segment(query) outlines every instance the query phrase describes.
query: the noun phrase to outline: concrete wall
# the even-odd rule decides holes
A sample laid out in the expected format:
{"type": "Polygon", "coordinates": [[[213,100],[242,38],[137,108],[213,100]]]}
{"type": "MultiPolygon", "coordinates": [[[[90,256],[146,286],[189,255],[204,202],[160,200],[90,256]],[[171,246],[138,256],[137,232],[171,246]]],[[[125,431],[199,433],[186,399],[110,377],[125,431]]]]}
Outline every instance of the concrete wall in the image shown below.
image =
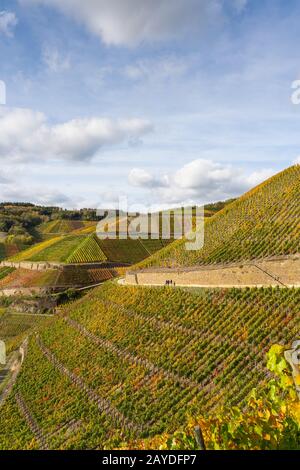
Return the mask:
{"type": "Polygon", "coordinates": [[[231,287],[235,286],[239,287],[254,286],[296,286],[300,287],[300,254],[295,256],[283,257],[226,265],[216,265],[174,269],[162,268],[154,268],[137,271],[130,271],[126,273],[125,283],[133,285],[165,285],[166,280],[172,280],[178,285],[187,286],[220,287],[231,287]]]}

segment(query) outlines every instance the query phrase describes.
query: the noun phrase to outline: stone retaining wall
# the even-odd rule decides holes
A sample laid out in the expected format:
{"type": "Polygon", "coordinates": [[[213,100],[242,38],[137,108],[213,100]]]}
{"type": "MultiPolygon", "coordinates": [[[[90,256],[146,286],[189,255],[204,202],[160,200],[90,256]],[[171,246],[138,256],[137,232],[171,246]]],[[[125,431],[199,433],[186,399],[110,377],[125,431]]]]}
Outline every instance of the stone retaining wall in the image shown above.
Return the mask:
{"type": "Polygon", "coordinates": [[[10,267],[18,269],[22,268],[23,269],[38,271],[43,271],[53,269],[63,269],[63,265],[61,263],[45,262],[35,262],[25,261],[19,262],[3,261],[0,263],[0,267],[10,267]]]}
{"type": "Polygon", "coordinates": [[[176,269],[172,268],[151,268],[138,271],[130,271],[126,273],[125,283],[133,285],[165,285],[167,280],[171,280],[179,286],[223,287],[240,287],[277,286],[300,287],[300,254],[295,256],[272,258],[274,259],[255,260],[227,265],[217,265],[180,268],[176,269]]]}
{"type": "Polygon", "coordinates": [[[45,295],[51,291],[47,288],[37,287],[24,288],[18,287],[14,288],[1,289],[0,292],[0,297],[4,297],[23,296],[41,295],[45,295]]]}

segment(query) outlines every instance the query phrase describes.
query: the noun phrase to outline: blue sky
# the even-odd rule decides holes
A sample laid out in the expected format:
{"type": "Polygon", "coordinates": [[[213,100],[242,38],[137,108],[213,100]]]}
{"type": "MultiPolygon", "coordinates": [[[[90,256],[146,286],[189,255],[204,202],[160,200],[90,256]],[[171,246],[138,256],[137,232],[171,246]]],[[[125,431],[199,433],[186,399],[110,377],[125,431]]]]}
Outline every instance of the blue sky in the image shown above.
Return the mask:
{"type": "Polygon", "coordinates": [[[0,0],[0,79],[7,84],[7,104],[0,106],[0,200],[27,200],[44,204],[56,204],[72,207],[110,205],[120,194],[128,196],[130,203],[158,204],[165,206],[194,202],[201,203],[239,195],[268,176],[296,162],[300,154],[300,106],[291,103],[291,83],[300,78],[300,61],[298,52],[300,3],[296,1],[261,0],[60,0],[0,0]]]}

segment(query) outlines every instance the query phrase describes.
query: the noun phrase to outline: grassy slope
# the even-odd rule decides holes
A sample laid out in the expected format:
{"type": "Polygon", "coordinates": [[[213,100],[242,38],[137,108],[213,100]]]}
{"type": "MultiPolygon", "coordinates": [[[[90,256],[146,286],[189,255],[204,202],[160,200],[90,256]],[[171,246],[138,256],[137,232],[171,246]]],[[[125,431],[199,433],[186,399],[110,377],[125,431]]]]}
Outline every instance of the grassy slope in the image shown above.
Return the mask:
{"type": "Polygon", "coordinates": [[[29,259],[36,262],[38,261],[61,262],[65,262],[72,252],[77,249],[78,245],[83,240],[75,236],[69,236],[63,238],[56,243],[46,248],[42,251],[36,254],[29,259]]]}
{"type": "Polygon", "coordinates": [[[278,174],[247,193],[205,222],[205,240],[204,247],[198,251],[186,251],[183,240],[177,241],[141,264],[140,267],[159,266],[179,266],[201,264],[219,263],[257,258],[278,255],[300,253],[299,221],[300,217],[300,165],[296,165],[278,174]]]}
{"type": "Polygon", "coordinates": [[[10,258],[9,261],[12,261],[17,262],[31,260],[35,257],[39,255],[39,254],[53,245],[61,241],[63,237],[55,237],[37,244],[25,250],[10,258]]]}
{"type": "MultiPolygon", "coordinates": [[[[187,413],[209,412],[223,402],[232,404],[242,403],[251,389],[266,383],[265,353],[273,342],[286,344],[297,336],[300,324],[299,309],[300,289],[244,289],[187,291],[182,289],[121,287],[113,283],[108,283],[64,309],[65,318],[56,316],[40,333],[40,343],[32,337],[29,353],[14,391],[20,392],[44,433],[53,433],[49,438],[50,448],[89,448],[118,445],[124,439],[174,430],[184,424],[187,413]],[[43,352],[42,347],[54,354],[56,359],[81,380],[80,386],[64,376],[43,352]],[[83,389],[83,384],[96,394],[96,399],[106,399],[101,413],[92,398],[83,389]],[[57,430],[72,420],[80,424],[71,432],[57,430]],[[134,423],[136,429],[130,430],[129,421],[134,423]],[[80,332],[80,325],[86,329],[80,332]],[[115,415],[122,413],[122,419],[115,415]]],[[[0,435],[0,448],[7,448],[9,431],[11,438],[10,446],[17,446],[18,424],[17,419],[8,431],[0,435]]],[[[29,447],[33,437],[28,435],[28,440],[19,447],[29,447]]]]}

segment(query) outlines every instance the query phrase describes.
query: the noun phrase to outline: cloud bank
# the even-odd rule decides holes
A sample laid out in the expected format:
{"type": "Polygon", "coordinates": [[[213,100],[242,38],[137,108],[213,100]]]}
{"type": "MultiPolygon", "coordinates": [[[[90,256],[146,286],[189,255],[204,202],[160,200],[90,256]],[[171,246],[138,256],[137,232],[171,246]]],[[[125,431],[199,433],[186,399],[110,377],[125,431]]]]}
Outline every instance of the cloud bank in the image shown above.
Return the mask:
{"type": "MultiPolygon", "coordinates": [[[[105,44],[119,46],[132,46],[145,41],[149,42],[170,39],[205,28],[211,23],[216,21],[221,14],[222,6],[222,0],[108,0],[19,0],[24,4],[41,4],[54,7],[85,25],[88,30],[100,37],[105,44]]],[[[230,0],[233,6],[240,8],[241,0],[230,0]]]]}
{"type": "Polygon", "coordinates": [[[272,175],[274,171],[270,169],[265,169],[250,173],[242,169],[219,163],[205,159],[198,159],[188,163],[174,173],[165,175],[159,178],[144,170],[135,168],[129,174],[128,178],[129,184],[136,187],[147,188],[153,190],[153,195],[161,202],[167,204],[171,204],[186,203],[184,204],[196,203],[200,204],[224,199],[239,195],[260,183],[272,175]]]}
{"type": "Polygon", "coordinates": [[[42,159],[55,159],[75,161],[86,161],[92,159],[102,147],[114,145],[140,138],[152,130],[151,122],[141,119],[126,119],[116,120],[95,117],[80,119],[74,119],[61,124],[51,125],[47,122],[46,116],[42,113],[27,109],[13,109],[8,111],[4,110],[0,115],[0,158],[11,159],[19,161],[30,161],[42,159]]]}

